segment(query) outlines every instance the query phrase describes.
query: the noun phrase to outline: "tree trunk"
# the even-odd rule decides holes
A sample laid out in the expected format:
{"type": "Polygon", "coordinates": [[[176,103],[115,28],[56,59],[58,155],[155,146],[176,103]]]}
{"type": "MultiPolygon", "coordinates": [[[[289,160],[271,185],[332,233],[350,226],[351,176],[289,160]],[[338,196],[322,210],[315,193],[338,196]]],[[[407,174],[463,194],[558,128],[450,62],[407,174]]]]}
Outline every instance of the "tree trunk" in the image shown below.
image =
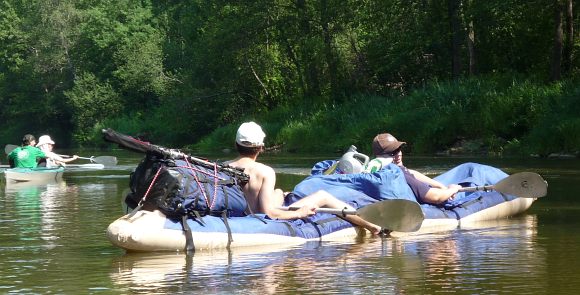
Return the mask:
{"type": "Polygon", "coordinates": [[[477,72],[476,67],[476,55],[475,38],[475,34],[473,20],[470,20],[468,26],[467,44],[468,48],[469,68],[469,74],[470,76],[474,76],[477,72]]]}
{"type": "Polygon", "coordinates": [[[562,59],[563,37],[562,22],[563,6],[559,0],[555,0],[554,6],[555,10],[554,18],[555,28],[555,32],[553,49],[552,54],[550,74],[550,78],[553,82],[561,79],[561,63],[562,59]]]}
{"type": "Polygon", "coordinates": [[[451,28],[452,45],[451,48],[451,59],[452,79],[459,79],[461,72],[461,60],[460,56],[461,46],[461,28],[459,14],[460,0],[448,0],[448,11],[450,20],[451,28]]]}
{"type": "Polygon", "coordinates": [[[466,39],[468,54],[468,76],[475,76],[477,73],[477,69],[476,65],[477,59],[476,53],[475,34],[474,17],[472,13],[472,6],[473,0],[466,0],[464,8],[464,23],[467,23],[466,31],[467,33],[467,39],[466,39]]]}
{"type": "Polygon", "coordinates": [[[324,52],[328,69],[328,76],[330,84],[330,94],[333,101],[341,101],[341,96],[339,92],[337,74],[338,76],[337,64],[336,60],[334,56],[332,46],[333,38],[329,28],[329,20],[330,18],[328,10],[328,4],[326,0],[321,0],[320,4],[321,4],[320,16],[323,36],[324,48],[324,52]]]}
{"type": "Polygon", "coordinates": [[[572,68],[573,52],[574,41],[573,22],[573,0],[567,0],[565,6],[566,16],[565,18],[566,22],[565,39],[565,43],[563,49],[563,59],[562,63],[563,67],[563,73],[570,73],[572,68]]]}
{"type": "Polygon", "coordinates": [[[306,4],[305,0],[296,0],[296,6],[298,13],[300,25],[300,32],[302,37],[300,39],[300,57],[304,66],[305,87],[304,98],[312,102],[312,98],[320,96],[320,86],[319,77],[316,64],[316,57],[312,49],[308,44],[311,37],[311,33],[310,22],[308,16],[306,4]]]}

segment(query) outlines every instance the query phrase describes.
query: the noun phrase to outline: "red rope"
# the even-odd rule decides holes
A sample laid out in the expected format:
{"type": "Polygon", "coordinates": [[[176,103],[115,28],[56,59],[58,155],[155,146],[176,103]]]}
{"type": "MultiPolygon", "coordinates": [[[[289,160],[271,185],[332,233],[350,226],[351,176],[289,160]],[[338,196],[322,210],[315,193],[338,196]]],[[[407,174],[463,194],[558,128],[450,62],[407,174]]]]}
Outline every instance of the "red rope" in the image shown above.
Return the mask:
{"type": "MultiPolygon", "coordinates": [[[[191,166],[174,166],[177,168],[185,168],[191,170],[196,171],[209,176],[212,176],[220,180],[225,180],[225,179],[218,176],[215,173],[213,174],[207,172],[196,168],[191,166]]],[[[214,163],[214,167],[218,166],[217,165],[217,163],[214,163]]],[[[189,162],[185,161],[189,164],[189,162]]],[[[214,169],[216,169],[215,167],[214,169]]]]}
{"type": "MultiPolygon", "coordinates": [[[[194,172],[193,174],[194,178],[205,200],[209,210],[211,210],[211,208],[213,204],[213,202],[212,201],[212,205],[210,205],[209,201],[204,189],[201,184],[196,174],[194,172]]],[[[189,165],[183,168],[189,169],[193,171],[198,170],[191,166],[191,164],[187,159],[186,157],[185,162],[189,165]]],[[[215,197],[214,195],[214,199],[215,201],[215,197]]]]}
{"type": "Polygon", "coordinates": [[[147,197],[157,178],[160,173],[161,169],[161,166],[157,171],[147,190],[140,202],[140,204],[146,200],[146,196],[147,197]]]}

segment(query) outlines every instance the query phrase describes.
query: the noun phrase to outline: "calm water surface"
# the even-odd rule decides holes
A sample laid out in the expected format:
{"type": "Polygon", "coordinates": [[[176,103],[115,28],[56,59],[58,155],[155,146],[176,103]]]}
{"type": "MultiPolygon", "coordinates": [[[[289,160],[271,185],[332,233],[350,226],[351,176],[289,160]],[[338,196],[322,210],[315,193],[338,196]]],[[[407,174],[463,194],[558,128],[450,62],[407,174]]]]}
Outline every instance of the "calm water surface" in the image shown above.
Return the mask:
{"type": "MultiPolygon", "coordinates": [[[[371,238],[330,243],[311,242],[300,246],[239,249],[228,251],[198,252],[193,255],[166,253],[127,254],[109,243],[105,236],[106,226],[122,214],[122,195],[127,190],[128,176],[142,155],[119,151],[114,151],[120,162],[117,168],[98,171],[66,171],[62,182],[37,185],[13,185],[0,180],[0,294],[274,294],[430,294],[451,292],[461,294],[573,294],[580,288],[580,278],[577,265],[580,261],[580,160],[435,158],[406,157],[407,166],[436,175],[460,163],[471,161],[492,165],[510,173],[525,171],[539,172],[549,183],[548,196],[539,200],[524,214],[508,219],[484,223],[468,228],[412,235],[394,239],[371,238]]],[[[305,177],[311,165],[324,157],[312,158],[278,155],[264,157],[279,173],[279,185],[288,190],[305,177]]],[[[228,158],[221,154],[212,158],[228,158]]]]}

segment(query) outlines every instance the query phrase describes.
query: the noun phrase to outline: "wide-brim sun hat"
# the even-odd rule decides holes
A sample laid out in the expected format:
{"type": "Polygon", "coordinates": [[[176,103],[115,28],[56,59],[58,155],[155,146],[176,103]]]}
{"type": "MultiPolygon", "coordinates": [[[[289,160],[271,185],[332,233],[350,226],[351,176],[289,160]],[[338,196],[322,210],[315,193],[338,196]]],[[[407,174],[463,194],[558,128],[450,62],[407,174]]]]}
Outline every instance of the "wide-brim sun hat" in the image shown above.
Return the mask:
{"type": "Polygon", "coordinates": [[[51,138],[49,135],[44,135],[40,137],[37,144],[36,145],[37,147],[46,144],[50,144],[54,145],[55,143],[51,138]]]}
{"type": "Polygon", "coordinates": [[[372,148],[373,152],[375,156],[390,154],[398,149],[403,145],[407,143],[405,142],[399,141],[392,135],[388,133],[383,133],[378,135],[373,139],[372,148]]]}
{"type": "Polygon", "coordinates": [[[254,147],[263,146],[264,142],[265,134],[260,126],[254,122],[247,122],[242,124],[241,124],[237,131],[236,137],[236,141],[239,145],[247,147],[254,147]]]}

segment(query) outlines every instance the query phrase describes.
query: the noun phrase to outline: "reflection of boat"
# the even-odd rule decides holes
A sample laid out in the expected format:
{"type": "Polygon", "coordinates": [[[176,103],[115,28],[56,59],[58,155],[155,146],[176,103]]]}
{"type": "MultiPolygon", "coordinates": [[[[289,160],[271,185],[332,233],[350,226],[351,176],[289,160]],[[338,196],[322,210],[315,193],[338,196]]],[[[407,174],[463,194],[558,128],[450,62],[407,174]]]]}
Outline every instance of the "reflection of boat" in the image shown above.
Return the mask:
{"type": "Polygon", "coordinates": [[[45,188],[49,185],[59,185],[63,183],[66,184],[61,178],[57,180],[34,181],[19,181],[21,182],[13,181],[6,181],[5,186],[5,192],[7,193],[16,192],[20,192],[21,190],[35,188],[39,189],[41,188],[45,188]]]}
{"type": "Polygon", "coordinates": [[[279,259],[285,259],[287,252],[293,248],[281,245],[265,246],[224,250],[199,251],[193,254],[174,253],[170,254],[160,253],[128,253],[114,259],[111,275],[112,280],[115,284],[128,286],[134,291],[140,290],[150,294],[161,288],[166,288],[184,283],[195,278],[187,276],[194,273],[199,276],[203,271],[214,272],[230,268],[234,264],[249,263],[258,267],[258,263],[265,265],[279,259]]]}
{"type": "MultiPolygon", "coordinates": [[[[337,216],[325,214],[316,214],[310,218],[290,221],[274,220],[253,216],[231,217],[226,220],[216,216],[206,216],[195,219],[188,219],[187,223],[192,233],[192,244],[195,249],[206,249],[276,244],[303,243],[310,240],[323,240],[327,241],[348,238],[359,235],[364,235],[366,231],[355,228],[349,223],[337,216]]],[[[314,175],[306,179],[296,186],[291,196],[286,201],[290,203],[318,190],[325,190],[341,200],[359,208],[379,200],[405,198],[410,200],[414,198],[399,168],[394,165],[386,169],[373,173],[342,175],[314,175]]],[[[535,199],[529,198],[519,198],[494,191],[461,192],[453,201],[440,206],[425,204],[421,205],[425,218],[419,231],[431,231],[438,228],[452,229],[464,224],[487,220],[495,220],[518,214],[528,209],[535,199]]],[[[159,211],[141,211],[122,217],[110,224],[107,232],[109,240],[115,245],[128,250],[145,251],[172,250],[184,250],[186,246],[186,235],[180,222],[169,219],[159,211]]],[[[436,178],[444,183],[455,183],[483,185],[496,183],[508,175],[498,169],[482,165],[468,163],[457,167],[436,178]]]]}
{"type": "MultiPolygon", "coordinates": [[[[243,269],[239,276],[251,275],[256,276],[263,272],[268,273],[267,269],[271,264],[293,265],[287,261],[291,260],[292,253],[298,253],[309,247],[320,248],[318,242],[314,245],[302,245],[298,247],[293,247],[286,245],[276,245],[239,248],[228,250],[224,249],[201,251],[189,254],[177,253],[168,254],[164,253],[127,253],[114,259],[112,265],[110,277],[114,283],[120,287],[129,288],[133,294],[150,294],[157,293],[168,288],[179,288],[181,292],[174,291],[169,293],[192,294],[196,292],[187,292],[190,286],[201,285],[213,276],[232,271],[237,272],[236,269],[243,269]]],[[[224,294],[238,293],[233,290],[224,294]]],[[[270,292],[259,292],[266,294],[273,294],[270,292]]],[[[233,287],[229,284],[227,288],[233,287]]],[[[312,253],[310,250],[305,253],[312,253]]],[[[295,254],[301,258],[300,254],[295,254]]]]}
{"type": "Polygon", "coordinates": [[[54,181],[62,179],[64,168],[60,167],[54,168],[36,167],[38,168],[18,168],[6,169],[4,172],[7,182],[11,181],[20,182],[33,182],[54,181]]]}
{"type": "Polygon", "coordinates": [[[48,181],[28,181],[22,182],[6,181],[4,189],[4,195],[6,199],[3,209],[11,212],[15,216],[10,218],[13,222],[12,226],[19,229],[18,234],[19,238],[28,241],[34,240],[38,237],[44,240],[43,246],[47,249],[53,247],[57,244],[59,226],[57,226],[59,219],[62,218],[62,203],[70,198],[63,198],[68,191],[68,186],[64,180],[50,180],[48,181]]]}

